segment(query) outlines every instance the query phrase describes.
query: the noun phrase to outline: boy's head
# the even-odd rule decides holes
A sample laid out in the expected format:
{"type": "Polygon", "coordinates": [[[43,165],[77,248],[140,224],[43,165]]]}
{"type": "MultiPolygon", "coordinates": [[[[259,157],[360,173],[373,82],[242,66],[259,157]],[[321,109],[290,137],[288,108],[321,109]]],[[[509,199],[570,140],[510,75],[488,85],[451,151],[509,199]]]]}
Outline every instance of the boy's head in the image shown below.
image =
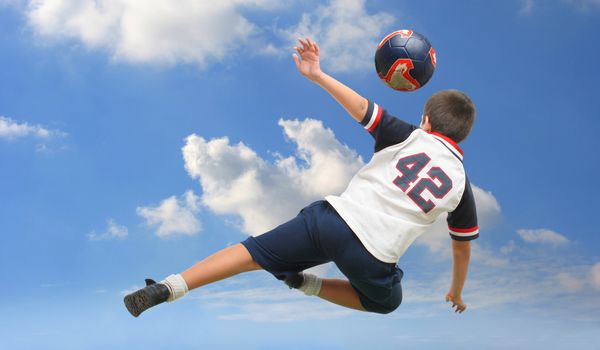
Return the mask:
{"type": "Polygon", "coordinates": [[[427,125],[425,129],[442,134],[450,138],[457,143],[463,141],[469,133],[475,120],[475,106],[469,97],[461,91],[455,90],[443,90],[432,95],[426,103],[424,108],[422,126],[427,125]]]}

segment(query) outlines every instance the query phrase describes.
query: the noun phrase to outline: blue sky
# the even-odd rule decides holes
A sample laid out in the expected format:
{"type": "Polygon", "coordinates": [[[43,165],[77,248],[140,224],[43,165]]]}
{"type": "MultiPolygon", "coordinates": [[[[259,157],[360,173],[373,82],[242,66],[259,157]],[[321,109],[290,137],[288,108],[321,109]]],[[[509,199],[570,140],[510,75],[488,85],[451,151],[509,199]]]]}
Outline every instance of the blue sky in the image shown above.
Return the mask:
{"type": "MultiPolygon", "coordinates": [[[[91,349],[143,347],[278,349],[282,347],[328,349],[398,348],[493,349],[597,349],[600,345],[600,240],[596,226],[598,187],[598,93],[597,36],[600,31],[600,3],[596,0],[524,0],[485,2],[331,0],[321,1],[228,0],[208,4],[202,1],[34,1],[0,0],[0,271],[5,282],[0,292],[0,344],[6,349],[91,349]],[[469,310],[457,316],[443,300],[450,282],[450,241],[443,223],[438,223],[408,250],[399,263],[404,271],[404,303],[391,315],[374,315],[343,309],[289,290],[265,272],[254,272],[196,290],[180,301],[158,307],[135,319],[127,313],[121,301],[126,292],[142,286],[144,277],[159,279],[180,271],[217,250],[264,231],[294,215],[306,203],[343,190],[351,176],[372,154],[373,141],[329,96],[297,73],[291,57],[294,38],[309,35],[321,43],[324,70],[400,117],[417,124],[426,98],[440,89],[457,88],[469,93],[479,109],[472,135],[461,145],[480,214],[481,235],[474,245],[472,264],[464,295],[469,310]],[[372,62],[375,45],[386,33],[406,27],[426,35],[436,50],[439,65],[426,87],[411,93],[394,92],[378,80],[372,62]]],[[[318,267],[320,275],[340,276],[334,266],[318,267]]]]}

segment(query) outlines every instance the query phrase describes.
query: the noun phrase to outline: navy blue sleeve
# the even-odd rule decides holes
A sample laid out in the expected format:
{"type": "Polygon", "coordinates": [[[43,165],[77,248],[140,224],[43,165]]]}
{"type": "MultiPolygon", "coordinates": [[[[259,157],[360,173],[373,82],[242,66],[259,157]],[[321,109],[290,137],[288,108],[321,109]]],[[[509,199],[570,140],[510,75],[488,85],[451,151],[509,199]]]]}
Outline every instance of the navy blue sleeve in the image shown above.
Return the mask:
{"type": "Polygon", "coordinates": [[[377,152],[392,145],[400,143],[406,140],[417,127],[401,120],[389,114],[378,105],[371,101],[369,101],[367,111],[361,123],[366,130],[375,138],[375,152],[377,152]]]}
{"type": "Polygon", "coordinates": [[[464,241],[469,241],[478,238],[479,234],[475,201],[471,187],[468,178],[466,179],[465,188],[462,198],[457,207],[454,211],[448,214],[447,221],[451,238],[455,240],[464,241]]]}

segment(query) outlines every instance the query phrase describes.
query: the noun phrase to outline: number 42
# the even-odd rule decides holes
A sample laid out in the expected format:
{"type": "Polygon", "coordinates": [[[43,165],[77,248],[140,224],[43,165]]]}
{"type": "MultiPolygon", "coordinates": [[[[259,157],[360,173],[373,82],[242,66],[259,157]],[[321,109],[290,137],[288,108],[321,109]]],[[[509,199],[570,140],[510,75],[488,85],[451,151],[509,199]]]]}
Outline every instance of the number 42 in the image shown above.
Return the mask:
{"type": "Polygon", "coordinates": [[[447,195],[452,188],[452,181],[440,167],[432,167],[426,174],[428,178],[420,174],[426,166],[432,159],[425,153],[418,153],[400,159],[396,164],[396,168],[401,174],[392,182],[404,192],[420,207],[423,212],[428,213],[436,206],[431,200],[425,199],[422,195],[425,190],[429,191],[434,197],[440,199],[447,195]],[[433,180],[438,180],[440,185],[436,184],[433,180]],[[409,188],[414,182],[415,185],[409,188]]]}

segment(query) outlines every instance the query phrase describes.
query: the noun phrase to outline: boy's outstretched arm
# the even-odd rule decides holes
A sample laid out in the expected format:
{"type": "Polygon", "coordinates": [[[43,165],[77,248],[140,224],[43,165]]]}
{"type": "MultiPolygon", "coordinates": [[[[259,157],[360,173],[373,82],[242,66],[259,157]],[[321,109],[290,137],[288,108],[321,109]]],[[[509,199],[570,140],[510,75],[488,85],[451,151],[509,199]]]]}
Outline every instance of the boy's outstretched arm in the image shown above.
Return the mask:
{"type": "Polygon", "coordinates": [[[293,55],[294,60],[298,69],[302,75],[320,86],[339,102],[346,110],[356,121],[361,122],[365,115],[368,107],[368,101],[363,97],[350,88],[320,70],[320,51],[318,45],[314,42],[308,39],[298,39],[302,47],[294,47],[298,54],[293,55]]]}
{"type": "Polygon", "coordinates": [[[462,241],[452,240],[453,260],[453,269],[452,284],[449,291],[446,296],[446,302],[450,301],[453,303],[452,308],[456,307],[455,312],[462,313],[467,307],[462,300],[461,294],[467,275],[471,249],[470,241],[462,241]]]}

